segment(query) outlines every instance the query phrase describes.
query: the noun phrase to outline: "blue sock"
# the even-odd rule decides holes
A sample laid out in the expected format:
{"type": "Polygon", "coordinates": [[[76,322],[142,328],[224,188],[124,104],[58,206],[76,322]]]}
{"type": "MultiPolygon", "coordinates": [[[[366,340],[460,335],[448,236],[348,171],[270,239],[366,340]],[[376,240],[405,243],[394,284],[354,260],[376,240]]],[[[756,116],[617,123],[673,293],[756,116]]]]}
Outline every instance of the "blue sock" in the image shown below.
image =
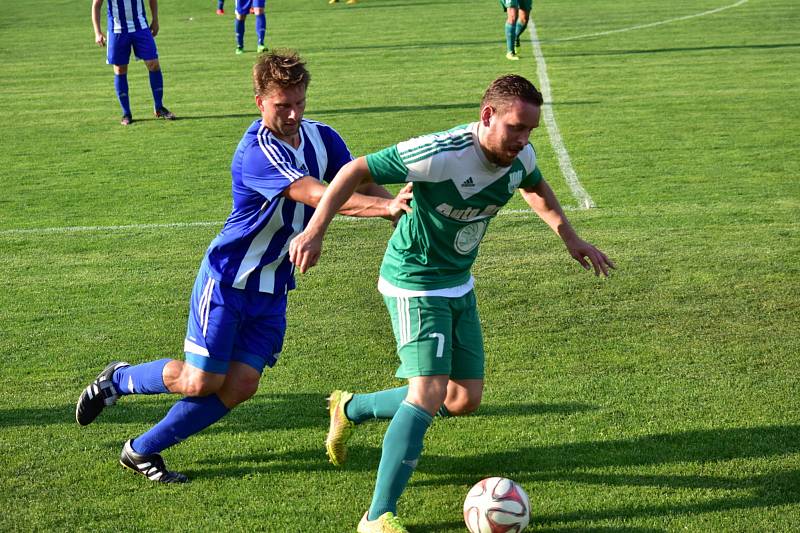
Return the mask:
{"type": "Polygon", "coordinates": [[[163,76],[161,70],[149,72],[149,77],[154,103],[154,108],[157,110],[163,107],[162,98],[163,100],[163,76]]]}
{"type": "Polygon", "coordinates": [[[235,36],[236,34],[237,47],[243,48],[244,35],[245,31],[245,21],[237,18],[235,21],[235,36]]]}
{"type": "Polygon", "coordinates": [[[376,485],[368,515],[368,520],[374,520],[386,512],[396,513],[397,501],[404,490],[415,468],[423,446],[423,438],[433,419],[424,409],[403,400],[388,428],[384,437],[382,454],[378,470],[376,485]]]}
{"type": "Polygon", "coordinates": [[[263,45],[265,37],[266,29],[266,15],[262,13],[255,16],[255,26],[258,42],[259,45],[263,45]]]}
{"type": "Polygon", "coordinates": [[[133,366],[122,368],[115,371],[112,377],[113,383],[120,395],[139,394],[157,394],[169,392],[163,381],[163,371],[165,366],[172,359],[166,358],[133,366]]]}
{"type": "Polygon", "coordinates": [[[508,52],[515,52],[515,46],[516,30],[515,28],[516,24],[512,24],[506,23],[505,26],[505,32],[507,47],[508,52]]]}
{"type": "Polygon", "coordinates": [[[206,428],[223,417],[230,411],[222,402],[216,394],[203,397],[186,397],[177,402],[168,412],[166,416],[152,428],[142,435],[133,440],[132,447],[135,452],[142,454],[158,453],[169,447],[182,441],[206,428]]]}
{"type": "Polygon", "coordinates": [[[217,8],[220,10],[223,10],[224,8],[224,0],[218,0],[217,4],[217,8]]]}
{"type": "Polygon", "coordinates": [[[345,407],[345,413],[348,419],[358,424],[371,419],[389,419],[393,418],[399,407],[407,395],[408,386],[404,386],[391,389],[365,394],[355,394],[345,407]]]}
{"type": "Polygon", "coordinates": [[[127,74],[115,74],[114,84],[118,99],[123,111],[123,115],[131,115],[130,105],[129,100],[127,74]]]}

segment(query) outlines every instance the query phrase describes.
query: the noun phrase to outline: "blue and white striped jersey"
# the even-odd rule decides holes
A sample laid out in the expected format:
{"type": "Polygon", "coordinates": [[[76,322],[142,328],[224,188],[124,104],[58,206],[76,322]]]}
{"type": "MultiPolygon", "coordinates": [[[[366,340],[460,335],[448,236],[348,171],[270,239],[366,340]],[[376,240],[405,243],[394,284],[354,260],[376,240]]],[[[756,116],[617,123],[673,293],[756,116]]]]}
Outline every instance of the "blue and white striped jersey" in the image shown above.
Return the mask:
{"type": "Polygon", "coordinates": [[[131,33],[140,30],[149,28],[144,4],[144,0],[108,0],[108,31],[119,34],[122,33],[131,33]]]}
{"type": "Polygon", "coordinates": [[[313,208],[293,201],[282,195],[284,189],[299,178],[310,176],[329,183],[343,165],[352,160],[352,156],[339,134],[331,127],[319,122],[303,119],[300,130],[301,145],[296,149],[279,140],[258,119],[249,127],[236,149],[231,166],[233,208],[222,230],[209,246],[206,256],[213,276],[222,283],[241,289],[279,294],[295,288],[294,267],[288,259],[289,242],[305,228],[313,213],[313,208]]]}

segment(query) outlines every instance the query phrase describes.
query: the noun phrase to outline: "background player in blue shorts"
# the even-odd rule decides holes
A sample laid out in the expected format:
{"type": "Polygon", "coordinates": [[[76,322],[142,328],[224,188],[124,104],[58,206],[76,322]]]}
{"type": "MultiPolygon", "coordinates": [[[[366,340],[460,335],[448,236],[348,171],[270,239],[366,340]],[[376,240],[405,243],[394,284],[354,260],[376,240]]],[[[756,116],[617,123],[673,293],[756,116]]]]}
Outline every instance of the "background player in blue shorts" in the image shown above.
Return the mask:
{"type": "MultiPolygon", "coordinates": [[[[340,135],[330,126],[303,118],[309,75],[302,60],[293,51],[261,55],[253,70],[255,102],[262,116],[248,127],[234,154],[231,167],[233,208],[220,234],[210,243],[200,267],[191,297],[187,332],[184,344],[185,360],[162,359],[134,366],[112,361],[80,395],[76,409],[76,419],[81,426],[91,423],[105,407],[122,395],[172,393],[184,395],[155,427],[124,444],[120,460],[121,464],[158,482],[186,482],[186,476],[167,470],[159,453],[209,426],[256,393],[264,367],[274,365],[281,351],[286,324],[287,292],[295,287],[294,268],[287,256],[290,240],[305,228],[328,183],[352,157],[340,135]]],[[[396,218],[409,209],[410,192],[403,190],[395,198],[382,187],[371,183],[362,187],[340,211],[351,216],[396,218]]]]}
{"type": "Polygon", "coordinates": [[[264,43],[266,29],[265,0],[236,0],[235,21],[235,32],[237,44],[235,52],[241,55],[244,51],[245,20],[248,13],[253,12],[255,16],[255,26],[257,37],[257,52],[260,53],[267,49],[264,43]]]}
{"type": "MultiPolygon", "coordinates": [[[[129,102],[127,73],[131,50],[140,59],[144,61],[149,72],[149,79],[154,101],[154,113],[156,117],[172,121],[176,117],[162,104],[163,92],[163,78],[160,68],[157,50],[154,38],[159,30],[157,0],[149,0],[152,19],[149,26],[143,0],[108,0],[108,44],[107,63],[113,65],[115,76],[115,87],[123,113],[121,125],[130,125],[133,120],[129,102]]],[[[93,0],[92,13],[92,21],[95,33],[95,42],[100,46],[106,46],[106,37],[102,31],[100,23],[100,10],[104,0],[93,0]]]]}

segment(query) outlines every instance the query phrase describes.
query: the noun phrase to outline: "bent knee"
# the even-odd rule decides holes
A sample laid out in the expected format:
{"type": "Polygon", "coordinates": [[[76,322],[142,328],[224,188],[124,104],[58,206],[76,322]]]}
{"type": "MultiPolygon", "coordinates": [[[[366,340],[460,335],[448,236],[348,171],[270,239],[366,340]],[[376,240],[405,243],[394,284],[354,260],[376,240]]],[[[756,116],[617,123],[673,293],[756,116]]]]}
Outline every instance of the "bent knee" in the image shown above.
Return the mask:
{"type": "Polygon", "coordinates": [[[218,395],[226,406],[231,408],[248,400],[256,394],[259,386],[259,380],[250,378],[240,379],[234,381],[228,380],[218,393],[218,395]]]}
{"type": "Polygon", "coordinates": [[[220,380],[197,378],[188,380],[185,384],[182,391],[184,395],[192,397],[201,397],[210,395],[216,393],[220,390],[222,384],[220,380]]]}
{"type": "Polygon", "coordinates": [[[450,416],[463,416],[471,414],[478,410],[481,402],[481,398],[464,398],[444,405],[445,406],[450,416]]]}

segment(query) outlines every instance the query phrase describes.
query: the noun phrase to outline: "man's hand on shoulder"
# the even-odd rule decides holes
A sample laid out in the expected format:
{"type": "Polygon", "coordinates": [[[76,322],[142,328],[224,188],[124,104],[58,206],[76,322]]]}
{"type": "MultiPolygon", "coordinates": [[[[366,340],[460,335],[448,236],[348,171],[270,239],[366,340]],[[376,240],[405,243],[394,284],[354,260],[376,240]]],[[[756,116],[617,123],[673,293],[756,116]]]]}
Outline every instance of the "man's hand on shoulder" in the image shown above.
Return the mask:
{"type": "Polygon", "coordinates": [[[413,183],[407,183],[391,201],[388,207],[391,221],[395,227],[402,214],[411,213],[412,209],[410,203],[413,198],[413,183]]]}

